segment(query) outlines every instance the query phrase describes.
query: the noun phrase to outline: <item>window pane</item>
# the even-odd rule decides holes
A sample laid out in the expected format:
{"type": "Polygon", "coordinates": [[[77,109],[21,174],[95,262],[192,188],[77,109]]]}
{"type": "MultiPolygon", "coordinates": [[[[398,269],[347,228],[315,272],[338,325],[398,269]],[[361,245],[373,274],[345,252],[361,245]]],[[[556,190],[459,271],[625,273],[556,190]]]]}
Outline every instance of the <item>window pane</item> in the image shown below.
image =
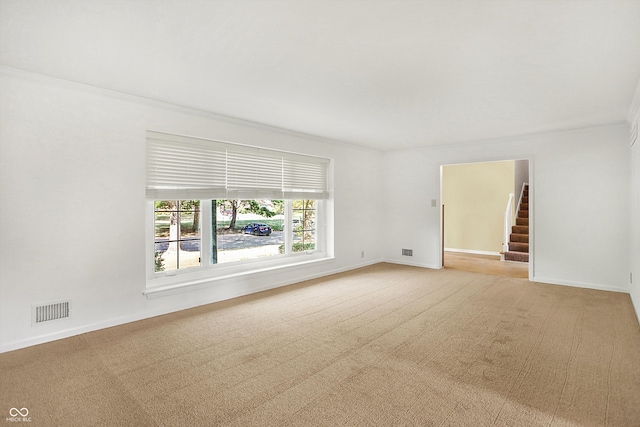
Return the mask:
{"type": "Polygon", "coordinates": [[[217,263],[223,263],[277,256],[284,252],[284,204],[282,200],[219,200],[217,204],[216,216],[217,244],[217,263]]]}
{"type": "Polygon", "coordinates": [[[180,212],[180,239],[194,238],[200,238],[200,215],[197,211],[195,212],[180,212]]]}
{"type": "Polygon", "coordinates": [[[315,250],[316,244],[316,200],[292,200],[293,216],[292,220],[293,226],[293,237],[292,252],[296,252],[311,251],[315,250]]]}
{"type": "Polygon", "coordinates": [[[168,238],[169,234],[170,213],[162,212],[155,212],[154,214],[155,218],[154,222],[155,234],[155,239],[157,240],[160,238],[168,238]]]}
{"type": "Polygon", "coordinates": [[[189,240],[180,242],[179,261],[179,268],[182,269],[196,267],[200,266],[201,253],[200,252],[200,240],[189,240]]]}
{"type": "Polygon", "coordinates": [[[158,243],[155,243],[155,252],[154,256],[155,260],[155,271],[157,272],[162,271],[175,270],[177,266],[177,255],[176,251],[168,251],[169,243],[166,241],[158,243]]]}
{"type": "Polygon", "coordinates": [[[200,247],[201,243],[200,230],[199,200],[162,200],[154,202],[154,272],[165,271],[194,267],[200,265],[200,247]]]}
{"type": "Polygon", "coordinates": [[[177,219],[177,205],[176,201],[156,201],[155,204],[154,220],[155,236],[156,240],[159,238],[168,238],[170,231],[170,223],[174,224],[177,219]]]}
{"type": "Polygon", "coordinates": [[[294,240],[293,246],[292,248],[292,252],[298,252],[311,251],[315,250],[315,237],[312,237],[306,240],[299,239],[301,240],[294,240]]]}

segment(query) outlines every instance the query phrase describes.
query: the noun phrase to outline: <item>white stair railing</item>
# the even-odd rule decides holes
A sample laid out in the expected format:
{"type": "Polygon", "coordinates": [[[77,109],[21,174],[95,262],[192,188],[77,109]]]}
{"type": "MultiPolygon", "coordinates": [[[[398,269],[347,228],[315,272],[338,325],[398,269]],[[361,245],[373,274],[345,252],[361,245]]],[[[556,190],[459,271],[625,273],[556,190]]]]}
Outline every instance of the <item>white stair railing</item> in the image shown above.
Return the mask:
{"type": "Polygon", "coordinates": [[[527,187],[528,189],[528,183],[524,182],[526,183],[523,183],[520,194],[518,199],[518,203],[517,207],[516,212],[520,210],[520,206],[522,202],[522,200],[524,196],[524,192],[527,187]]]}
{"type": "Polygon", "coordinates": [[[501,255],[501,259],[504,260],[504,253],[509,250],[509,241],[512,227],[514,220],[514,211],[513,206],[515,194],[510,192],[506,209],[504,215],[504,230],[503,251],[501,255]]]}

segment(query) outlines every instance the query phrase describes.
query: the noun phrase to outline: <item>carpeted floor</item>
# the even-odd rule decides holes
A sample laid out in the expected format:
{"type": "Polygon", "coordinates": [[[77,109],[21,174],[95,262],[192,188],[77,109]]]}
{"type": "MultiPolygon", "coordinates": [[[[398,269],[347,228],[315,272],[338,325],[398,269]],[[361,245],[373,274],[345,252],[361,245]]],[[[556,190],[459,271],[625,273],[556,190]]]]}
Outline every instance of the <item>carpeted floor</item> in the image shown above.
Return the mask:
{"type": "Polygon", "coordinates": [[[0,355],[0,423],[8,416],[9,408],[28,408],[32,427],[77,425],[134,426],[394,426],[640,426],[640,329],[627,294],[532,283],[525,280],[453,270],[432,270],[383,264],[367,268],[87,334],[0,355]]]}

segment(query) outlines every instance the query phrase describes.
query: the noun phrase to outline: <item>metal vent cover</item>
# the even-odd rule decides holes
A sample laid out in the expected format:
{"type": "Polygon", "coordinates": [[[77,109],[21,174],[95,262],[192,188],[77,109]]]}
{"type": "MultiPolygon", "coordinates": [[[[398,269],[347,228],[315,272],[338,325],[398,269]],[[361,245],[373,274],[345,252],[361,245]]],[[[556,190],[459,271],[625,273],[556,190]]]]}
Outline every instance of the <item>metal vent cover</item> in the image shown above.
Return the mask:
{"type": "Polygon", "coordinates": [[[402,249],[402,255],[405,256],[413,256],[413,250],[411,249],[402,249]]]}
{"type": "Polygon", "coordinates": [[[32,324],[36,324],[70,317],[71,305],[71,301],[62,301],[44,305],[32,306],[32,324]]]}

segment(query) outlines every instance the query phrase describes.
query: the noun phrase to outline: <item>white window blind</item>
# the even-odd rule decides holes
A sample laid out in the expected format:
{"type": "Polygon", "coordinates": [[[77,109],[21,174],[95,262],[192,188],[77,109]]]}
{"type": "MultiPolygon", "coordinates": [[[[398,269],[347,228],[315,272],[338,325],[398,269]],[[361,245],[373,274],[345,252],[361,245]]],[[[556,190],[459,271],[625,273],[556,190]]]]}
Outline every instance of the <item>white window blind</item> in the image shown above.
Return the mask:
{"type": "Polygon", "coordinates": [[[283,190],[285,194],[285,198],[292,199],[323,199],[328,198],[328,160],[325,159],[310,161],[306,157],[293,155],[288,155],[283,157],[283,190]]]}
{"type": "Polygon", "coordinates": [[[158,200],[183,199],[196,199],[224,197],[226,188],[226,152],[224,147],[209,141],[154,133],[147,136],[147,198],[158,200]]]}
{"type": "Polygon", "coordinates": [[[227,150],[227,194],[230,199],[262,198],[267,199],[283,199],[282,182],[282,158],[274,155],[279,153],[253,148],[233,147],[233,150],[227,150]]]}
{"type": "Polygon", "coordinates": [[[222,198],[237,199],[256,199],[263,198],[270,199],[293,198],[324,199],[329,197],[328,176],[329,159],[258,148],[223,142],[167,134],[148,131],[147,136],[147,198],[156,200],[179,199],[218,199],[222,198]]]}

